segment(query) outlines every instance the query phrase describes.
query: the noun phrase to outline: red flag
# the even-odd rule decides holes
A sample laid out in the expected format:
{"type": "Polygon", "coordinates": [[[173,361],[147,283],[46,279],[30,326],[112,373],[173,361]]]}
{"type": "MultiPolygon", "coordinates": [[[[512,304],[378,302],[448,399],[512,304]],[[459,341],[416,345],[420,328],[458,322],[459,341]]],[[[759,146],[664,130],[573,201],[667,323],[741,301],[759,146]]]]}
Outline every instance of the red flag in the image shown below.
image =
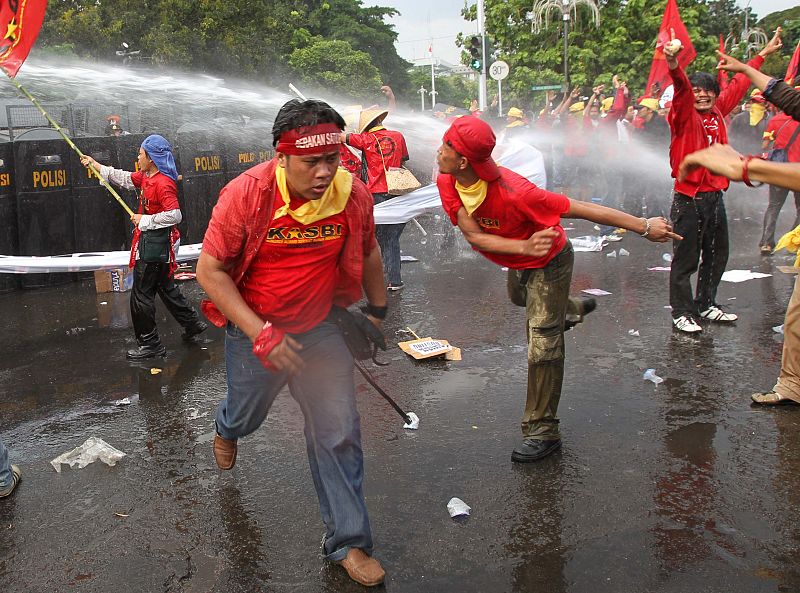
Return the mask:
{"type": "MultiPolygon", "coordinates": [[[[727,71],[720,69],[718,72],[718,83],[720,88],[720,92],[724,91],[729,84],[729,80],[727,71]]],[[[725,54],[725,47],[722,35],[720,33],[719,38],[719,51],[725,54]]]]}
{"type": "Polygon", "coordinates": [[[787,84],[791,85],[800,83],[798,75],[800,74],[800,41],[798,44],[789,63],[784,80],[787,84]]]}
{"type": "Polygon", "coordinates": [[[667,0],[666,6],[659,32],[647,85],[647,94],[653,96],[653,86],[657,85],[661,91],[671,84],[668,67],[662,49],[671,39],[670,30],[674,30],[675,38],[681,41],[683,49],[678,55],[677,59],[680,66],[684,69],[696,56],[696,52],[686,29],[680,17],[679,11],[675,0],[667,0]]]}
{"type": "Polygon", "coordinates": [[[37,38],[45,15],[47,0],[10,0],[0,5],[0,34],[4,34],[0,42],[0,65],[10,77],[14,77],[25,60],[37,38]]]}

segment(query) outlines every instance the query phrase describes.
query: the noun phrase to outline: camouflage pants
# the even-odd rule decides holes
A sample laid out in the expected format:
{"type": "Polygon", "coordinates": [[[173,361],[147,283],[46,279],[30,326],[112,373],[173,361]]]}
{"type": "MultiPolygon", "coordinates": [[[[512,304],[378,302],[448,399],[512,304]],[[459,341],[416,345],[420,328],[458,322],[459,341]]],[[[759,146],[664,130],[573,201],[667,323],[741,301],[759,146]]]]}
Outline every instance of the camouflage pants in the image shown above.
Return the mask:
{"type": "Polygon", "coordinates": [[[569,298],[569,292],[575,254],[569,241],[562,251],[543,268],[527,270],[509,270],[508,281],[509,297],[518,305],[525,304],[527,321],[528,363],[528,377],[527,400],[521,425],[524,438],[551,440],[560,438],[557,412],[563,380],[565,351],[564,344],[564,327],[569,298]]]}

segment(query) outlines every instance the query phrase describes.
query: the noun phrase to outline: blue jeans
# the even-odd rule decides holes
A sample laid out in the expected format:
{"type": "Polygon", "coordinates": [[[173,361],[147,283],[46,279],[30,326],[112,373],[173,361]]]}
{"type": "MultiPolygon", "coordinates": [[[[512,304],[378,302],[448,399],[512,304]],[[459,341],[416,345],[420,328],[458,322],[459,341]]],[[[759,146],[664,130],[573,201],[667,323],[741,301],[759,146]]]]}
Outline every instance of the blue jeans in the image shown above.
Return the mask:
{"type": "Polygon", "coordinates": [[[0,489],[10,486],[13,480],[10,463],[7,450],[2,441],[0,441],[0,489]]]}
{"type": "Polygon", "coordinates": [[[225,346],[228,391],[227,396],[219,405],[216,418],[217,432],[225,439],[238,439],[255,431],[263,423],[279,391],[288,383],[291,395],[299,404],[305,419],[305,434],[309,464],[319,501],[321,514],[327,529],[323,548],[327,559],[334,561],[343,560],[350,548],[359,548],[371,555],[373,545],[368,515],[363,493],[363,458],[360,429],[360,418],[356,407],[353,372],[353,359],[336,324],[324,321],[307,332],[291,336],[302,345],[301,355],[306,364],[305,369],[295,376],[267,370],[253,353],[251,340],[234,325],[228,324],[225,346]]]}
{"type": "MultiPolygon", "coordinates": [[[[406,225],[402,224],[384,224],[376,225],[375,230],[376,238],[381,249],[382,258],[387,283],[398,284],[402,283],[401,274],[401,260],[400,237],[406,225]]],[[[375,204],[379,204],[395,197],[387,193],[375,193],[373,197],[375,204]]]]}

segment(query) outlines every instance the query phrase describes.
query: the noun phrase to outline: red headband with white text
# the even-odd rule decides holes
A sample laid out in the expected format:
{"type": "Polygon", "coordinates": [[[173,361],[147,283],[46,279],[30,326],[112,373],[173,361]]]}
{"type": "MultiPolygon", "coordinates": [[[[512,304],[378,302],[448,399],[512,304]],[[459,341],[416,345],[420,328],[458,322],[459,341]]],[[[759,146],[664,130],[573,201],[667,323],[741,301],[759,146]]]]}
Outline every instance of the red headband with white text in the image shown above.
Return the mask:
{"type": "Polygon", "coordinates": [[[312,126],[307,126],[287,131],[281,134],[275,151],[290,155],[299,155],[320,154],[339,150],[341,142],[341,131],[337,125],[332,123],[325,123],[312,126]]]}

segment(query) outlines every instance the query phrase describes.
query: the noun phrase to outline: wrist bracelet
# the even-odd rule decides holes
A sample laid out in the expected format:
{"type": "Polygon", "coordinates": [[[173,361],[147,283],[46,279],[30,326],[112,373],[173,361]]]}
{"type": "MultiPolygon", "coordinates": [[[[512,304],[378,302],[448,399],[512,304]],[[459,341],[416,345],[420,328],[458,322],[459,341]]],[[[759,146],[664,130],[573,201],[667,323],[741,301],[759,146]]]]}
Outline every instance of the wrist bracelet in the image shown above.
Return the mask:
{"type": "Polygon", "coordinates": [[[760,157],[755,155],[748,155],[743,159],[742,170],[742,180],[748,187],[755,188],[762,186],[764,182],[757,182],[758,185],[751,183],[748,172],[748,166],[750,161],[754,159],[760,159],[760,157]]]}
{"type": "Polygon", "coordinates": [[[641,236],[646,238],[649,234],[651,229],[651,225],[648,218],[642,218],[645,222],[646,223],[646,227],[643,233],[640,233],[640,237],[641,236]]]}
{"type": "Polygon", "coordinates": [[[367,303],[362,309],[363,312],[379,320],[383,320],[386,318],[388,310],[388,306],[377,306],[370,303],[367,303]]]}

